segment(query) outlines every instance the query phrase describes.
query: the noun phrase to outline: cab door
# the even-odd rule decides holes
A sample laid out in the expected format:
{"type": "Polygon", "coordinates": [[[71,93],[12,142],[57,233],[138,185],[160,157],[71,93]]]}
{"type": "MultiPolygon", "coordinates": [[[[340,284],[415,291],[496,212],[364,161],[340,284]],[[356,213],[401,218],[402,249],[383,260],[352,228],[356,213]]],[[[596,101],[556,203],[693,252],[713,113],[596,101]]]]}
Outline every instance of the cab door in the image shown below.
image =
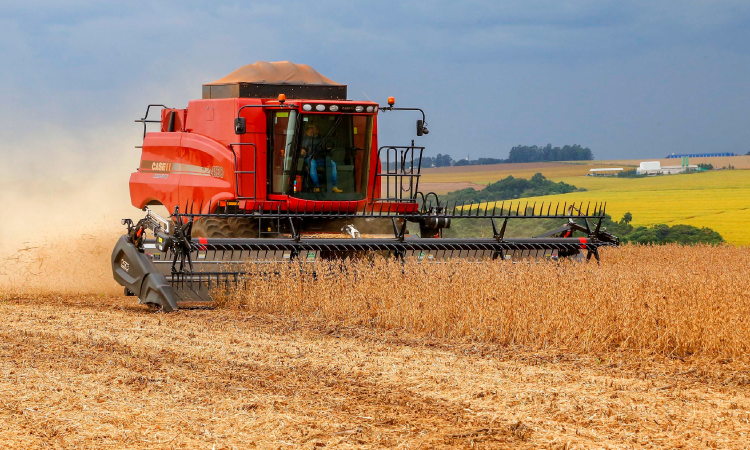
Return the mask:
{"type": "Polygon", "coordinates": [[[269,176],[267,187],[269,196],[276,195],[287,195],[297,191],[300,187],[295,177],[296,171],[294,165],[297,161],[296,148],[296,132],[298,115],[296,110],[284,110],[282,111],[269,111],[269,153],[267,157],[268,166],[267,171],[269,176]]]}

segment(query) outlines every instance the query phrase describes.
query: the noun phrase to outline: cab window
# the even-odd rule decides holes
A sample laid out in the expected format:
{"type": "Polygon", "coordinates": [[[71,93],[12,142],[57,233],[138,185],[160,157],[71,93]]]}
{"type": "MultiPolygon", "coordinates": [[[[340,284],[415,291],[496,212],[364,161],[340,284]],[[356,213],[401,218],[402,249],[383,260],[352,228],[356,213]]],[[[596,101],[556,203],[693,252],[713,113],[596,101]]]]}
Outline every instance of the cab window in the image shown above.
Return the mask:
{"type": "Polygon", "coordinates": [[[297,111],[292,110],[288,111],[276,111],[272,113],[271,120],[271,146],[270,169],[271,179],[270,192],[276,194],[285,194],[289,192],[294,154],[295,134],[297,111]]]}

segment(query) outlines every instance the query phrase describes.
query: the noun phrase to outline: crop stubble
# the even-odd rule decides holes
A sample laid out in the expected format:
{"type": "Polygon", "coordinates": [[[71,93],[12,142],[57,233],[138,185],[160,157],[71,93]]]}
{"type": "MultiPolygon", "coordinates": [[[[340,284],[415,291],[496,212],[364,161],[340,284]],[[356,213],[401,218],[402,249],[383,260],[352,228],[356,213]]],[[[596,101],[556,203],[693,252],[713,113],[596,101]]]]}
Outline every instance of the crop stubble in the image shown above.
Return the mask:
{"type": "Polygon", "coordinates": [[[592,448],[634,446],[742,447],[750,431],[750,404],[747,353],[750,249],[730,247],[626,247],[605,252],[602,264],[449,264],[443,265],[353,264],[343,271],[338,265],[318,264],[314,280],[290,267],[281,270],[279,280],[251,281],[244,291],[228,295],[219,309],[181,311],[175,314],[150,314],[131,299],[106,295],[52,293],[53,289],[3,289],[0,322],[0,439],[7,447],[72,446],[135,448],[203,447],[230,448],[297,446],[443,447],[592,448]]]}

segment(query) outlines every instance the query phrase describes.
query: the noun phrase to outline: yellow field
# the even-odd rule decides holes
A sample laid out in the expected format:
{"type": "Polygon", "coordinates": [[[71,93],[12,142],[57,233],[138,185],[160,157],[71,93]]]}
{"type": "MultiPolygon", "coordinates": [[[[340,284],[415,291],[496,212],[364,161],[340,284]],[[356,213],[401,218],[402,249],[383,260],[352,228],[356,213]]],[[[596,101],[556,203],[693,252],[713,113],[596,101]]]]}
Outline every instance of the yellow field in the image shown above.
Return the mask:
{"type": "Polygon", "coordinates": [[[589,191],[564,195],[537,197],[532,201],[580,201],[607,202],[607,212],[617,220],[626,212],[632,212],[634,225],[673,224],[685,224],[700,227],[706,226],[718,231],[728,242],[739,245],[750,245],[750,170],[735,170],[631,179],[580,177],[565,177],[552,179],[588,189],[589,191]]]}
{"type": "Polygon", "coordinates": [[[555,163],[509,164],[504,167],[494,166],[492,171],[459,171],[443,173],[428,172],[422,179],[421,186],[430,187],[431,182],[442,180],[443,194],[451,189],[451,183],[470,182],[485,185],[511,175],[518,178],[528,178],[535,173],[540,172],[553,181],[562,181],[589,190],[586,192],[531,198],[529,202],[572,202],[587,201],[607,203],[607,212],[615,219],[620,219],[625,212],[633,213],[633,225],[682,224],[712,228],[718,232],[729,242],[736,245],[750,245],[750,170],[725,170],[691,174],[629,179],[582,176],[593,166],[555,163]]]}

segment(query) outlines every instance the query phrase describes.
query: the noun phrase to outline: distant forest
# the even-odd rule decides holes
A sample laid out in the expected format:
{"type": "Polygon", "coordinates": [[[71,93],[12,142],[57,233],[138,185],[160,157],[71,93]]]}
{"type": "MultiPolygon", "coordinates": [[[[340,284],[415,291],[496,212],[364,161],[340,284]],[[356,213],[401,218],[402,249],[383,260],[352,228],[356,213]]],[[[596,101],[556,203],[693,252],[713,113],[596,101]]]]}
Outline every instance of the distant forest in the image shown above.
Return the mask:
{"type": "Polygon", "coordinates": [[[490,184],[478,191],[472,188],[449,192],[447,195],[441,196],[441,200],[451,204],[491,202],[521,198],[586,191],[585,187],[581,188],[562,182],[556,183],[547,179],[540,173],[536,173],[531,179],[515,178],[511,176],[490,184]]]}
{"type": "Polygon", "coordinates": [[[545,146],[516,146],[512,148],[507,159],[491,158],[480,158],[473,160],[464,159],[454,160],[449,154],[439,154],[435,157],[426,156],[422,158],[422,168],[476,165],[511,163],[546,162],[559,161],[575,161],[594,160],[593,152],[587,147],[583,147],[577,144],[554,147],[549,143],[545,146]]]}

